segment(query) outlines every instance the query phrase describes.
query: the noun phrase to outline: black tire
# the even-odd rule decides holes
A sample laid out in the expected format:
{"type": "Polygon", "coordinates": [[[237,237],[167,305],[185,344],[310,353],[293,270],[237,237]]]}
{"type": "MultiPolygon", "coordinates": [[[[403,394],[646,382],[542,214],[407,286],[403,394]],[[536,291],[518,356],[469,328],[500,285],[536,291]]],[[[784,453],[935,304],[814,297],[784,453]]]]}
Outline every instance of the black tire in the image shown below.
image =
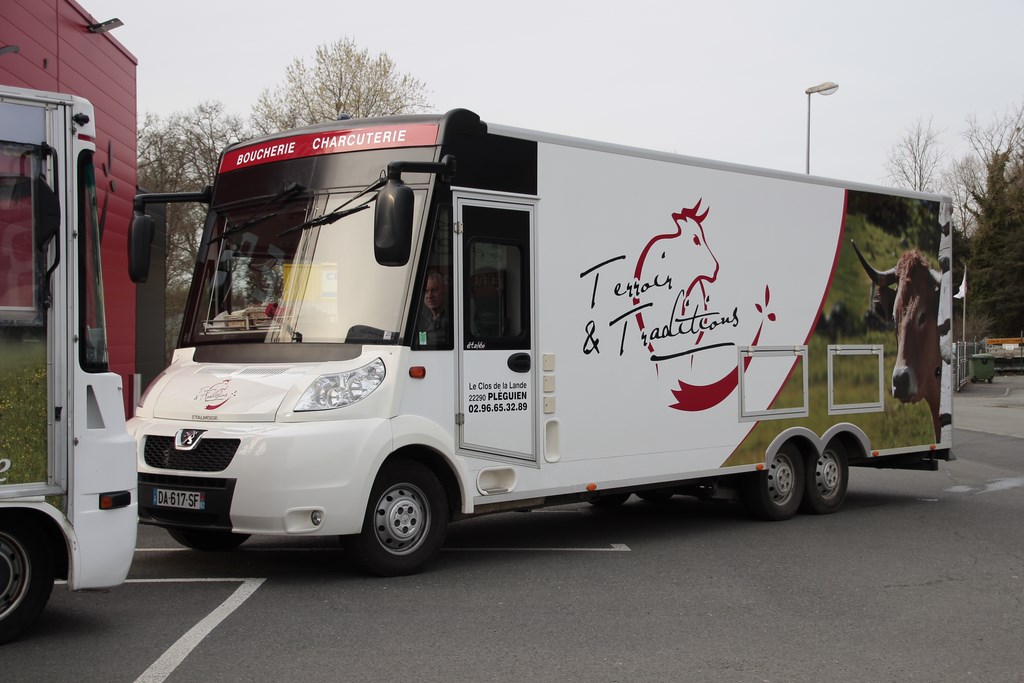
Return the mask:
{"type": "Polygon", "coordinates": [[[234,549],[246,541],[251,535],[234,533],[229,531],[196,529],[167,528],[168,532],[173,539],[182,545],[195,550],[208,551],[225,551],[234,549]]]}
{"type": "Polygon", "coordinates": [[[415,461],[401,460],[385,466],[378,475],[370,495],[361,533],[345,545],[352,551],[352,559],[364,570],[379,576],[397,576],[413,574],[422,570],[439,551],[443,544],[449,519],[448,501],[446,491],[436,475],[427,467],[415,461]]]}
{"type": "Polygon", "coordinates": [[[768,521],[781,521],[791,518],[799,510],[804,494],[805,465],[803,459],[793,446],[784,446],[776,454],[771,464],[764,470],[747,475],[741,490],[741,497],[749,513],[756,518],[768,521]]]}
{"type": "Polygon", "coordinates": [[[54,585],[54,566],[52,549],[46,539],[46,531],[31,519],[19,518],[0,520],[0,644],[6,643],[21,634],[39,615],[48,601],[54,585]]]}
{"type": "Polygon", "coordinates": [[[835,512],[841,507],[847,491],[849,476],[848,458],[844,446],[836,440],[826,446],[822,453],[808,458],[806,471],[803,502],[800,511],[812,514],[830,514],[835,512]]]}
{"type": "Polygon", "coordinates": [[[592,505],[599,508],[614,508],[623,505],[630,497],[632,493],[612,493],[598,496],[587,501],[592,505]]]}
{"type": "Polygon", "coordinates": [[[637,496],[643,500],[650,503],[664,503],[670,500],[673,496],[675,492],[671,489],[650,489],[636,492],[637,496]]]}

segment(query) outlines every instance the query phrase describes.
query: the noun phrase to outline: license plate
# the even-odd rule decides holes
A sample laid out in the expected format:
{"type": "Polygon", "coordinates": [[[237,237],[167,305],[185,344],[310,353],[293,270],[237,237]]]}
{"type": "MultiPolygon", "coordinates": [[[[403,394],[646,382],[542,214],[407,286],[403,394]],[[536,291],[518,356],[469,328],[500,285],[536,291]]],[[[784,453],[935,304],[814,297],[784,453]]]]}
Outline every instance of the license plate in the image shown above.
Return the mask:
{"type": "Polygon", "coordinates": [[[158,506],[180,508],[194,510],[205,510],[205,492],[195,492],[170,490],[154,488],[152,491],[153,495],[153,505],[158,506]]]}

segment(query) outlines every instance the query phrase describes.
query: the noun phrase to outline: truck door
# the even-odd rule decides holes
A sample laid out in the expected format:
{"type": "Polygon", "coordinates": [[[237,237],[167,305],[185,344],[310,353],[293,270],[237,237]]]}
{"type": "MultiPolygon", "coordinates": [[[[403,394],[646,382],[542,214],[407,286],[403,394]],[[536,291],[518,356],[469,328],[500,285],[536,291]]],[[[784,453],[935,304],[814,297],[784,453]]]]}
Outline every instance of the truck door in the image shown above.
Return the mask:
{"type": "Polygon", "coordinates": [[[535,204],[526,199],[455,193],[456,247],[456,347],[459,351],[460,447],[467,450],[531,460],[535,458],[534,422],[535,404],[533,330],[532,240],[535,204]]]}
{"type": "Polygon", "coordinates": [[[67,486],[67,394],[57,382],[66,375],[66,309],[60,258],[68,259],[68,244],[60,245],[64,235],[59,214],[70,211],[51,189],[60,185],[56,180],[59,167],[47,152],[47,141],[60,150],[63,140],[54,140],[54,120],[59,122],[64,110],[37,102],[0,102],[0,498],[63,493],[67,486]]]}

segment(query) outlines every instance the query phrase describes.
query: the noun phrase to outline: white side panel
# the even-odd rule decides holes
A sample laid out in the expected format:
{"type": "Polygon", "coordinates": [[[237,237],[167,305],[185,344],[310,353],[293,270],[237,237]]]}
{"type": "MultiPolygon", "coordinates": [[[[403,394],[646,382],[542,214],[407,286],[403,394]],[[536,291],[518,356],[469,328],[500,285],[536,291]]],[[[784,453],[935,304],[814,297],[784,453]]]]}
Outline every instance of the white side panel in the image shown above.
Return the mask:
{"type": "Polygon", "coordinates": [[[413,415],[433,423],[443,435],[444,446],[440,450],[450,457],[455,451],[455,415],[458,410],[455,394],[456,378],[455,357],[452,351],[442,350],[440,351],[414,351],[409,354],[409,365],[425,368],[425,375],[422,379],[402,378],[402,389],[397,410],[398,415],[413,415]]]}
{"type": "MultiPolygon", "coordinates": [[[[555,410],[544,419],[559,418],[561,462],[644,454],[661,457],[634,459],[633,466],[663,466],[666,457],[675,462],[671,470],[681,473],[719,468],[756,424],[738,421],[737,346],[799,346],[806,343],[814,327],[834,267],[844,219],[843,189],[541,143],[539,147],[539,190],[542,218],[537,230],[539,342],[536,354],[554,354],[555,410]]],[[[774,396],[782,386],[790,368],[753,359],[745,366],[745,380],[774,396]]]]}
{"type": "Polygon", "coordinates": [[[129,569],[135,549],[138,513],[137,507],[136,444],[125,428],[120,376],[110,373],[88,375],[79,371],[76,375],[76,405],[78,409],[74,414],[74,438],[71,482],[69,487],[70,505],[68,517],[75,530],[79,553],[72,567],[69,584],[73,590],[116,586],[123,582],[129,569]],[[130,492],[130,505],[110,510],[100,509],[100,496],[117,492],[130,492]]]}

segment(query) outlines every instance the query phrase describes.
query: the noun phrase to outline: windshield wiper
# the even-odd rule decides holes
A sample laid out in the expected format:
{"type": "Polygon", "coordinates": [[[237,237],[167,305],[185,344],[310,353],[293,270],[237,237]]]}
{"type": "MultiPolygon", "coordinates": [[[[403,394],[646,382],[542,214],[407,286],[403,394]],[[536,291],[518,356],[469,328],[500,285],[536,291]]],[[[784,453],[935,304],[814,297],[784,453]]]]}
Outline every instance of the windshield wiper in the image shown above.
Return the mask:
{"type": "Polygon", "coordinates": [[[318,217],[311,219],[287,229],[277,234],[278,237],[298,231],[314,227],[333,223],[343,218],[368,208],[371,200],[350,209],[345,208],[359,198],[384,186],[388,182],[386,178],[382,177],[369,185],[361,191],[328,213],[318,217]]]}
{"type": "MultiPolygon", "coordinates": [[[[304,191],[305,187],[293,181],[289,180],[284,183],[283,189],[270,198],[257,210],[256,214],[238,225],[232,225],[215,239],[219,241],[279,214],[278,210],[267,212],[267,209],[273,205],[304,191]]],[[[225,218],[226,222],[230,224],[230,220],[225,218]]]]}
{"type": "Polygon", "coordinates": [[[345,217],[359,212],[369,208],[369,201],[356,207],[342,211],[335,210],[327,214],[309,220],[289,228],[277,234],[278,237],[283,236],[298,231],[308,229],[314,227],[333,223],[345,217]]]}

